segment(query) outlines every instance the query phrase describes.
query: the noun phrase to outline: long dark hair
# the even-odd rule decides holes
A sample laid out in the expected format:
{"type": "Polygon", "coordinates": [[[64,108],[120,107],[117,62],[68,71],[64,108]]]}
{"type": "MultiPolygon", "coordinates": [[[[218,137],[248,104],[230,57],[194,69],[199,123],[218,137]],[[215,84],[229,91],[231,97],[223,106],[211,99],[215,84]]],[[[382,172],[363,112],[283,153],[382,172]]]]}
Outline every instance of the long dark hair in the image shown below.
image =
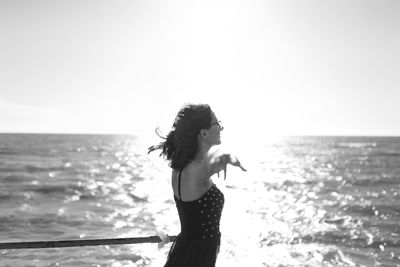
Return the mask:
{"type": "Polygon", "coordinates": [[[149,147],[148,153],[158,149],[162,150],[160,156],[163,156],[170,161],[169,166],[175,170],[180,171],[189,162],[194,159],[198,149],[197,137],[201,129],[207,129],[210,127],[211,119],[211,109],[209,105],[205,104],[185,104],[178,113],[176,117],[171,130],[166,137],[159,136],[165,140],[157,145],[149,147]]]}

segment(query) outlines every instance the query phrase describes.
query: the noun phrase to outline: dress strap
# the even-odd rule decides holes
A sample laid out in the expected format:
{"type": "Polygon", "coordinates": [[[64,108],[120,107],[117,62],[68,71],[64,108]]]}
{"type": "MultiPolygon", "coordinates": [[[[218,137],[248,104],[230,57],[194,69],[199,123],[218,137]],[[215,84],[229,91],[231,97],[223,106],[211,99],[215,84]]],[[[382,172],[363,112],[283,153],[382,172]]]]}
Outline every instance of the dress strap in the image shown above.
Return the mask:
{"type": "Polygon", "coordinates": [[[184,168],[187,162],[190,162],[188,161],[190,160],[186,159],[183,165],[183,166],[179,172],[178,179],[178,195],[180,200],[182,200],[181,195],[181,175],[184,168]]]}

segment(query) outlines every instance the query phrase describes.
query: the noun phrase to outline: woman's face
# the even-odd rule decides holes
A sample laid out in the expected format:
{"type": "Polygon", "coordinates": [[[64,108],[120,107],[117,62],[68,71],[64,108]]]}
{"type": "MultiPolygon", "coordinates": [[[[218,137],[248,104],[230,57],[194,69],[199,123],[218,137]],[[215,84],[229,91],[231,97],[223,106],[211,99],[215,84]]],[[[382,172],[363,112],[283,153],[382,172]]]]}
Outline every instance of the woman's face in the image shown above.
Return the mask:
{"type": "Polygon", "coordinates": [[[214,112],[211,112],[211,119],[210,128],[206,131],[208,131],[208,140],[211,145],[217,145],[221,144],[220,133],[223,129],[214,112]]]}

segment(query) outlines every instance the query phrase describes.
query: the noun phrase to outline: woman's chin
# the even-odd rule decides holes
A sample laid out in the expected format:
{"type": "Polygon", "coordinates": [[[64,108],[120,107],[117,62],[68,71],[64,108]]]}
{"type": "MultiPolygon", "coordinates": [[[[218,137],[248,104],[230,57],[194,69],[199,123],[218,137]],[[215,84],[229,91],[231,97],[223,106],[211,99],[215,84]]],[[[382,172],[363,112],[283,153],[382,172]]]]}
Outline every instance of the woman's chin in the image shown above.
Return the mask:
{"type": "Polygon", "coordinates": [[[213,146],[216,146],[221,145],[221,141],[219,140],[211,144],[211,148],[213,146]]]}

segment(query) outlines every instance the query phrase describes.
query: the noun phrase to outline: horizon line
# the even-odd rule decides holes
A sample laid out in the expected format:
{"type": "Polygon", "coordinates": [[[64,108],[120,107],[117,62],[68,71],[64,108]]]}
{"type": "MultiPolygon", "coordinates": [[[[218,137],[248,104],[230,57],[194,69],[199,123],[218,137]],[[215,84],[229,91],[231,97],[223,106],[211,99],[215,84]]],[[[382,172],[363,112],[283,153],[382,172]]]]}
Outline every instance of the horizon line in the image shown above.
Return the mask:
{"type": "MultiPolygon", "coordinates": [[[[10,132],[0,132],[1,135],[7,135],[5,134],[16,135],[116,135],[137,136],[135,137],[143,136],[143,133],[139,133],[109,132],[102,132],[98,133],[92,132],[10,132]]],[[[351,134],[347,135],[343,134],[279,134],[275,135],[268,135],[274,137],[400,137],[400,135],[382,134],[375,135],[365,134],[356,134],[358,135],[351,134]]]]}

